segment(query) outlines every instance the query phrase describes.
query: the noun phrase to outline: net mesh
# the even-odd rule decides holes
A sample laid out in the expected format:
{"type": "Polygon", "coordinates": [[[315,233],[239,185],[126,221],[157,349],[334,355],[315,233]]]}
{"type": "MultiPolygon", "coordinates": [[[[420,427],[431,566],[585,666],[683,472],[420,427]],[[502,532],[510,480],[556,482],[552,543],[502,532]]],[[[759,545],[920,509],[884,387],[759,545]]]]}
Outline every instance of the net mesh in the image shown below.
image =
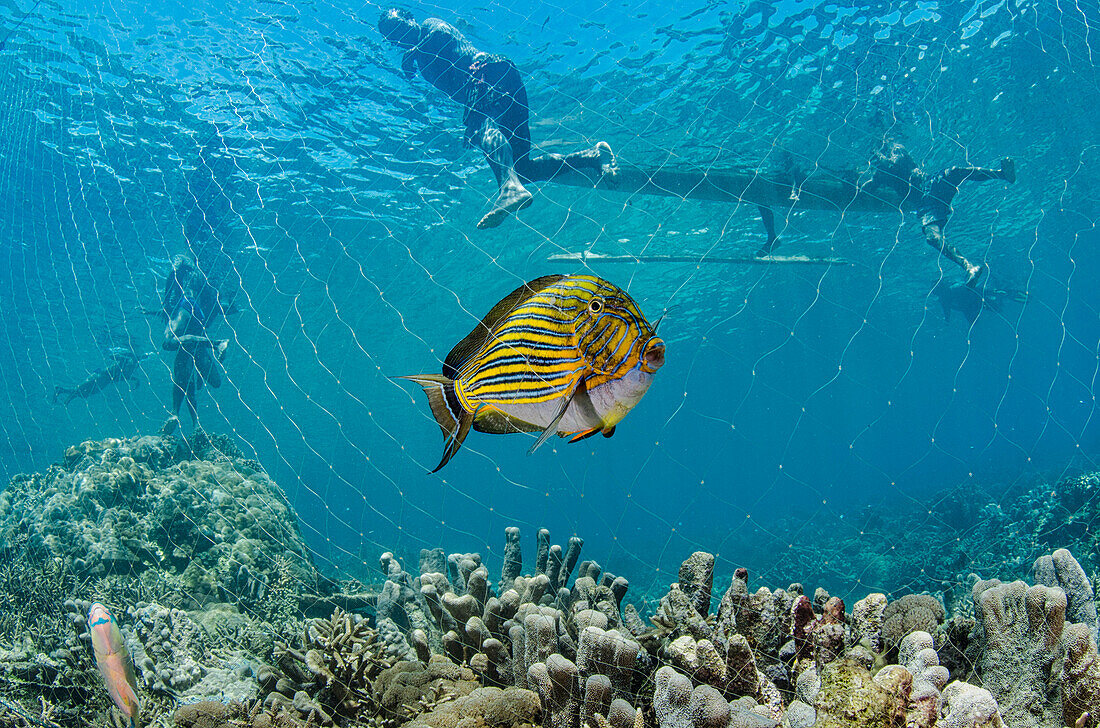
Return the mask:
{"type": "MultiPolygon", "coordinates": [[[[776,587],[799,581],[854,601],[870,592],[931,592],[950,602],[968,596],[967,573],[1006,579],[1026,574],[1036,556],[1065,545],[1094,570],[1096,378],[1100,370],[1098,126],[1096,4],[1008,2],[842,4],[492,3],[410,7],[417,19],[435,15],[456,25],[477,48],[511,58],[527,86],[535,147],[565,154],[608,141],[623,170],[643,170],[651,186],[533,183],[534,204],[490,231],[475,228],[498,194],[482,153],[463,144],[462,108],[420,78],[405,78],[398,50],[375,29],[382,6],[332,3],[89,3],[79,9],[42,0],[0,3],[0,76],[5,94],[0,135],[0,475],[79,467],[73,444],[156,433],[170,414],[174,352],[166,351],[161,299],[174,257],[188,254],[226,308],[210,337],[229,340],[218,386],[196,393],[205,453],[235,455],[187,500],[208,520],[286,545],[291,522],[326,580],[378,582],[378,555],[392,551],[413,571],[420,548],[479,553],[492,572],[503,557],[505,526],[585,538],[585,554],[631,581],[630,599],[642,606],[659,598],[691,551],[714,552],[719,574],[747,566],[754,582],[776,587]],[[446,354],[500,298],[525,281],[553,272],[598,274],[630,293],[667,343],[667,363],[613,438],[550,443],[529,457],[530,438],[472,434],[452,464],[428,478],[441,449],[437,427],[418,389],[394,376],[438,371],[446,354]],[[1002,157],[1015,158],[1019,180],[961,183],[946,230],[947,240],[989,271],[970,292],[959,268],[927,245],[912,201],[868,211],[857,203],[820,201],[817,184],[869,183],[876,150],[898,140],[929,175],[958,165],[1000,169],[1002,157]],[[753,259],[766,239],[751,180],[787,185],[791,194],[770,205],[779,239],[774,261],[753,259]],[[703,173],[737,180],[726,201],[702,199],[703,173]],[[277,489],[246,475],[244,491],[218,485],[241,476],[245,458],[264,468],[277,489]],[[688,187],[667,186],[677,173],[689,175],[688,187]]],[[[97,550],[66,584],[138,569],[97,550]]],[[[251,570],[322,588],[260,548],[251,570]]],[[[219,586],[223,600],[249,603],[247,575],[219,586]]],[[[193,534],[183,526],[171,543],[188,554],[193,534]]],[[[203,580],[172,583],[182,602],[203,580]]],[[[184,406],[181,441],[195,444],[184,406]]]]}

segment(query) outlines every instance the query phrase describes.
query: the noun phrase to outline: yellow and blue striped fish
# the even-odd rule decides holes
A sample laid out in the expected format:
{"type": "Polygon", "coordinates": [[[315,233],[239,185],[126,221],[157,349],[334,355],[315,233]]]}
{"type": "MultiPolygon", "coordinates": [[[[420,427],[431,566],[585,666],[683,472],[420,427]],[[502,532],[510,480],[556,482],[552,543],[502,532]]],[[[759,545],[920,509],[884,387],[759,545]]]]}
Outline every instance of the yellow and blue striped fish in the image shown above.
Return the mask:
{"type": "Polygon", "coordinates": [[[602,278],[586,275],[548,275],[522,285],[493,307],[476,328],[451,350],[444,362],[442,375],[403,376],[421,385],[446,441],[437,472],[454,456],[471,429],[489,433],[542,432],[529,452],[533,452],[554,433],[577,440],[599,433],[609,438],[622,418],[639,402],[664,360],[665,344],[628,294],[602,278]]]}

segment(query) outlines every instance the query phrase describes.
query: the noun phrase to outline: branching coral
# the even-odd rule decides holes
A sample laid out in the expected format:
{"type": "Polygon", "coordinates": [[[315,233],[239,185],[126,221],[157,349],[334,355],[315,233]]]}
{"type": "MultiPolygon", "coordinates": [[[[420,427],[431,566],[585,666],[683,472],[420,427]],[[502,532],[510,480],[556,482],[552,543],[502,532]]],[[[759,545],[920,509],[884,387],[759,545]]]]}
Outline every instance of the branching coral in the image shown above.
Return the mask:
{"type": "Polygon", "coordinates": [[[288,698],[300,712],[327,724],[335,717],[349,718],[359,715],[374,715],[380,710],[372,688],[372,680],[391,665],[375,632],[362,617],[337,610],[328,620],[314,619],[307,622],[300,646],[276,645],[276,661],[286,674],[288,680],[276,681],[276,692],[269,696],[271,704],[285,703],[288,698]]]}

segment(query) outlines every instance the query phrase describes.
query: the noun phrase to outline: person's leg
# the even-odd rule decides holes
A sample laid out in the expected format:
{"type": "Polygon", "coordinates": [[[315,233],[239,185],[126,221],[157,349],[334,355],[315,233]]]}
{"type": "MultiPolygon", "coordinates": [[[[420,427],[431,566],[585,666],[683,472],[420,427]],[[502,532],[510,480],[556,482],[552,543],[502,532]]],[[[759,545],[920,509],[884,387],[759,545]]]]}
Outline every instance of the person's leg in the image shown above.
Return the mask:
{"type": "Polygon", "coordinates": [[[217,357],[224,355],[224,348],[222,344],[227,345],[227,342],[218,342],[216,348],[208,345],[202,347],[195,352],[196,369],[201,383],[217,389],[222,383],[220,370],[217,357]]]}
{"type": "Polygon", "coordinates": [[[974,265],[946,240],[943,230],[943,221],[922,221],[922,228],[927,243],[941,253],[944,257],[960,266],[966,274],[966,285],[971,286],[976,285],[986,270],[983,265],[974,265]]]}
{"type": "Polygon", "coordinates": [[[614,178],[618,172],[617,158],[607,142],[601,141],[592,148],[566,155],[547,153],[534,158],[527,157],[522,165],[517,165],[517,171],[524,181],[549,181],[563,173],[574,172],[614,178]]]}
{"type": "Polygon", "coordinates": [[[194,379],[189,383],[186,394],[186,400],[193,427],[193,429],[198,427],[198,422],[196,400],[196,384],[194,379]]]}
{"type": "Polygon", "coordinates": [[[765,257],[772,253],[778,242],[775,226],[774,212],[770,208],[762,205],[758,205],[758,209],[767,235],[767,240],[764,246],[755,253],[756,257],[765,257]]]}
{"type": "Polygon", "coordinates": [[[173,365],[172,378],[172,400],[171,415],[177,416],[185,395],[185,389],[190,378],[190,372],[193,366],[193,360],[189,353],[181,349],[176,354],[173,365]]]}
{"type": "Polygon", "coordinates": [[[527,122],[526,96],[514,66],[507,59],[491,57],[480,62],[467,98],[464,118],[466,142],[482,151],[498,183],[498,195],[491,210],[478,222],[478,228],[483,229],[498,226],[511,213],[529,206],[532,201],[532,194],[525,189],[515,170],[517,157],[526,156],[528,149],[516,143],[515,127],[502,124],[501,120],[510,118],[527,122]],[[509,79],[509,69],[513,72],[514,78],[509,79]]]}
{"type": "Polygon", "coordinates": [[[532,202],[533,195],[524,187],[515,171],[513,151],[504,134],[496,124],[487,120],[475,136],[474,143],[481,149],[496,177],[499,185],[498,195],[491,210],[478,222],[477,227],[483,229],[499,226],[508,215],[529,206],[532,202]]]}
{"type": "Polygon", "coordinates": [[[594,173],[598,175],[615,175],[618,170],[616,158],[607,142],[600,142],[590,149],[565,155],[553,153],[548,153],[533,157],[529,123],[530,111],[525,88],[515,66],[508,61],[500,61],[492,67],[494,87],[499,94],[500,102],[497,106],[495,117],[499,126],[508,138],[514,153],[514,168],[522,182],[548,181],[565,172],[594,173]]]}
{"type": "Polygon", "coordinates": [[[1014,161],[1010,157],[1002,160],[1001,168],[997,170],[977,167],[955,167],[945,170],[941,176],[946,183],[957,189],[962,182],[980,182],[992,180],[1002,180],[1013,183],[1016,179],[1014,161]]]}

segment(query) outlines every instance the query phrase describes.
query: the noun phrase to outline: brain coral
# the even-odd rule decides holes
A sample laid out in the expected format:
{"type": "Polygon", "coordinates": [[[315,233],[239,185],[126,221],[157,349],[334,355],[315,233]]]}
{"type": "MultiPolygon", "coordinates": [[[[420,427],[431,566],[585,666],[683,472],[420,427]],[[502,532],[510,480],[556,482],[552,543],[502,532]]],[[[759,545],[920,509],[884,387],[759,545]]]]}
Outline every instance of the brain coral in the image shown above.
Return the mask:
{"type": "Polygon", "coordinates": [[[909,594],[887,605],[883,615],[882,638],[885,648],[889,651],[896,650],[902,639],[912,632],[922,631],[934,635],[946,617],[943,605],[935,597],[919,594],[909,594]]]}

